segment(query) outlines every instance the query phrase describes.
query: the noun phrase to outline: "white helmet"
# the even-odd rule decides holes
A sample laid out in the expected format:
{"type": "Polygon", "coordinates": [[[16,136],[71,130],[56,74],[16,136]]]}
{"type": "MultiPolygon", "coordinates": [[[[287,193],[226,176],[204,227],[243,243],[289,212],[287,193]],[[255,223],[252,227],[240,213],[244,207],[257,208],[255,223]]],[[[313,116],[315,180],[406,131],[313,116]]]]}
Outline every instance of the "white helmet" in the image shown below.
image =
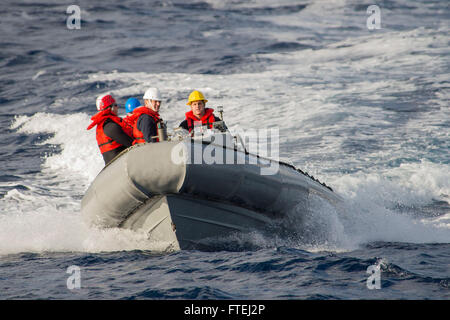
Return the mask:
{"type": "Polygon", "coordinates": [[[159,89],[157,88],[149,88],[145,93],[143,97],[143,99],[148,100],[146,99],[151,100],[162,101],[161,95],[159,89]]]}

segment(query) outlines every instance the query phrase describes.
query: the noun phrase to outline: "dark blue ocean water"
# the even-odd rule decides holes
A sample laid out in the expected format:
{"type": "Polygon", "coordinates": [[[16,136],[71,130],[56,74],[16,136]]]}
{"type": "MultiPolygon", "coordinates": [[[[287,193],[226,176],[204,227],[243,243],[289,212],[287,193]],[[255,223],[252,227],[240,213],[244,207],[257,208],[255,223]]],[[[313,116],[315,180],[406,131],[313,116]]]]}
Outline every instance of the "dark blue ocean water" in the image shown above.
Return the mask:
{"type": "Polygon", "coordinates": [[[449,33],[450,10],[447,1],[379,1],[381,29],[368,30],[366,10],[372,1],[228,1],[211,0],[205,1],[130,1],[76,2],[81,10],[81,29],[67,29],[68,4],[57,1],[2,1],[0,11],[0,299],[396,299],[450,299],[450,149],[449,74],[450,64],[449,33]],[[164,94],[161,116],[174,126],[184,118],[186,97],[193,88],[202,90],[212,105],[224,105],[226,122],[230,129],[279,127],[280,131],[280,157],[324,181],[346,200],[342,212],[317,203],[307,214],[294,211],[287,214],[296,231],[268,237],[257,233],[230,239],[211,251],[160,252],[141,235],[121,230],[92,230],[83,224],[80,213],[80,199],[103,165],[92,131],[85,131],[95,110],[95,97],[110,91],[122,107],[128,97],[141,97],[148,86],[158,86],[164,94]],[[70,288],[73,266],[79,271],[79,287],[70,288]],[[370,272],[371,265],[379,270],[375,275],[370,272]]]}

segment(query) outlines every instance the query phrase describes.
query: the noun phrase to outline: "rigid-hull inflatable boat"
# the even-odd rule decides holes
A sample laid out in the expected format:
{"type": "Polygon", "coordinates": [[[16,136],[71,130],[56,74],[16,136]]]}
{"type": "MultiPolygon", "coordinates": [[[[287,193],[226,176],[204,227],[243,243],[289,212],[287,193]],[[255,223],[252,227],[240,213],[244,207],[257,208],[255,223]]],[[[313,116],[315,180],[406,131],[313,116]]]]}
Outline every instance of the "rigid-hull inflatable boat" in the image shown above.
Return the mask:
{"type": "Polygon", "coordinates": [[[150,241],[156,241],[167,250],[174,250],[195,248],[214,238],[266,229],[272,222],[283,218],[287,212],[300,204],[306,205],[312,193],[333,204],[341,202],[341,198],[328,187],[289,164],[253,155],[246,151],[202,140],[185,139],[180,141],[166,141],[136,145],[126,150],[103,169],[91,184],[82,200],[82,215],[87,223],[94,226],[105,228],[117,227],[146,232],[150,241]],[[213,161],[204,155],[213,156],[213,161]]]}

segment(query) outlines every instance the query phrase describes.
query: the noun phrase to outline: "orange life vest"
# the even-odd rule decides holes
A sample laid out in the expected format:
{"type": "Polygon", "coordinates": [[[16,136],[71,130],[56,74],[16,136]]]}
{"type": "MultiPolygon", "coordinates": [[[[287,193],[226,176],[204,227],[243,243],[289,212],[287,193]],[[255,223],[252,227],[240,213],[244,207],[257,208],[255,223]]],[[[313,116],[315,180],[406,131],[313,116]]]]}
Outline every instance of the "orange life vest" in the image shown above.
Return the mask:
{"type": "Polygon", "coordinates": [[[113,121],[119,125],[126,134],[132,137],[132,127],[125,123],[123,119],[113,114],[110,109],[105,109],[94,115],[91,119],[93,122],[88,126],[87,130],[91,129],[95,126],[97,126],[96,131],[96,138],[101,154],[110,151],[122,146],[121,144],[108,137],[104,132],[103,126],[105,122],[109,119],[113,121]]]}
{"type": "Polygon", "coordinates": [[[209,108],[205,108],[205,113],[201,119],[199,119],[194,115],[192,111],[187,112],[185,115],[186,115],[186,119],[189,131],[190,132],[194,129],[194,125],[197,123],[201,122],[202,125],[207,125],[208,128],[212,128],[212,124],[215,122],[215,118],[213,113],[215,109],[209,108]]]}
{"type": "MultiPolygon", "coordinates": [[[[129,116],[127,116],[127,121],[132,127],[132,133],[135,140],[134,140],[133,144],[140,143],[144,143],[147,141],[145,141],[143,133],[138,129],[137,124],[139,118],[142,114],[146,114],[153,118],[156,124],[162,120],[157,112],[154,111],[145,106],[141,106],[133,110],[133,113],[129,116]]],[[[159,139],[156,139],[157,142],[159,142],[159,139]]]]}

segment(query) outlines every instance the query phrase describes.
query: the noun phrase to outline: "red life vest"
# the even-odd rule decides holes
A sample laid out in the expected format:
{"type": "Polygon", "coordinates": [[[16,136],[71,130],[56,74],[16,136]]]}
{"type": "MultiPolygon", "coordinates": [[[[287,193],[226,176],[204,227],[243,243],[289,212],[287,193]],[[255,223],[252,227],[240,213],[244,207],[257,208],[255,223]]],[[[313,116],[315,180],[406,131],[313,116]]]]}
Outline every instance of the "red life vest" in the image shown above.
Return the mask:
{"type": "Polygon", "coordinates": [[[131,131],[131,135],[129,136],[132,136],[133,127],[133,123],[132,114],[130,114],[126,115],[123,119],[123,120],[126,124],[128,128],[129,127],[131,131]]]}
{"type": "Polygon", "coordinates": [[[195,124],[201,122],[202,125],[207,125],[208,128],[212,128],[212,124],[215,122],[215,118],[213,113],[215,109],[209,108],[205,108],[205,113],[201,119],[199,119],[194,115],[192,111],[190,111],[185,114],[189,131],[190,133],[193,129],[195,124]]]}
{"type": "Polygon", "coordinates": [[[113,114],[110,109],[105,109],[94,115],[91,119],[93,122],[88,126],[87,130],[91,129],[95,126],[97,126],[96,131],[96,137],[99,148],[102,154],[106,152],[110,151],[122,146],[123,145],[115,141],[109,137],[104,133],[103,126],[106,120],[110,119],[119,125],[126,134],[132,137],[132,128],[127,124],[119,117],[113,114]]]}
{"type": "MultiPolygon", "coordinates": [[[[143,133],[137,128],[137,122],[139,118],[142,114],[146,114],[153,118],[153,120],[157,123],[161,121],[162,121],[158,113],[144,106],[142,106],[133,110],[133,112],[131,115],[127,116],[127,121],[132,127],[133,131],[132,131],[134,139],[135,139],[133,143],[133,144],[140,143],[144,143],[147,141],[145,141],[143,133]]],[[[155,139],[158,141],[159,143],[159,139],[155,139]]]]}

